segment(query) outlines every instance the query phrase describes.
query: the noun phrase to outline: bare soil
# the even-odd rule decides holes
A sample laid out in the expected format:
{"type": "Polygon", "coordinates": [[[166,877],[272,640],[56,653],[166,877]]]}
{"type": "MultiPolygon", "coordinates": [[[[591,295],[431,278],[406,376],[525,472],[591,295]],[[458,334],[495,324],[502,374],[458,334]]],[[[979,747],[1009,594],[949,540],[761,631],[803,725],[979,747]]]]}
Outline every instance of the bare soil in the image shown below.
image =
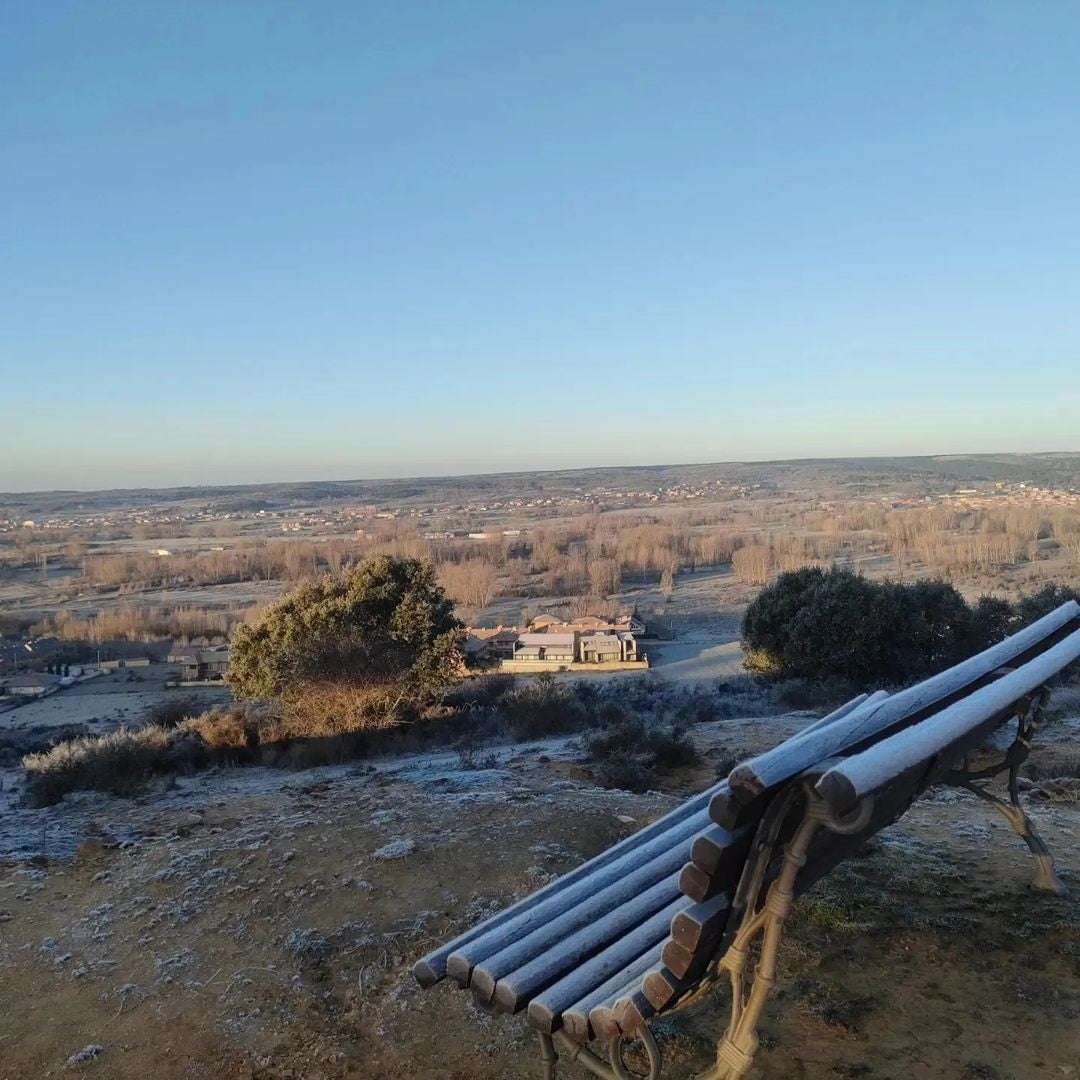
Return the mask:
{"type": "MultiPolygon", "coordinates": [[[[4,779],[0,860],[0,1071],[3,1080],[81,1074],[118,1080],[412,1078],[511,1080],[539,1076],[534,1040],[520,1018],[493,1019],[475,1010],[470,997],[444,985],[421,992],[408,971],[413,959],[496,908],[571,867],[675,805],[676,793],[637,795],[600,789],[591,784],[572,743],[559,741],[497,750],[490,768],[469,769],[452,753],[291,773],[254,769],[192,776],[129,802],[87,792],[44,810],[19,809],[11,774],[4,779]],[[69,1056],[94,1045],[101,1051],[85,1063],[67,1065],[69,1056]]],[[[853,1077],[889,1080],[1080,1077],[1080,904],[1028,892],[1028,856],[1004,824],[968,795],[944,791],[922,802],[877,840],[867,857],[843,866],[802,901],[783,949],[780,983],[767,1011],[755,1079],[853,1077]]],[[[709,1063],[726,1014],[720,994],[656,1024],[672,1080],[692,1077],[709,1063]]],[[[708,761],[769,745],[806,721],[789,718],[707,724],[695,729],[707,764],[693,774],[694,787],[709,782],[708,761]]],[[[1080,813],[1076,806],[1040,801],[1038,786],[1028,792],[1031,809],[1067,880],[1080,889],[1080,813]]],[[[1060,725],[1046,734],[1051,743],[1075,746],[1076,726],[1060,725]]]]}

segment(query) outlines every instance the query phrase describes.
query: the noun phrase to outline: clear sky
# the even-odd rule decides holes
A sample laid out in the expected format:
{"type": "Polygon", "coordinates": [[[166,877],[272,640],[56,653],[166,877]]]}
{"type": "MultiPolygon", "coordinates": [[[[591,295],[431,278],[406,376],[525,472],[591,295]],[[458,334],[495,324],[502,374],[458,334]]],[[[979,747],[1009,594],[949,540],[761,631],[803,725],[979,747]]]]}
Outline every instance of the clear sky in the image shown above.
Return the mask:
{"type": "Polygon", "coordinates": [[[239,2],[10,0],[0,41],[0,490],[399,475],[608,464],[867,454],[1080,449],[1080,5],[1062,0],[800,0],[763,2],[436,0],[239,2]]]}

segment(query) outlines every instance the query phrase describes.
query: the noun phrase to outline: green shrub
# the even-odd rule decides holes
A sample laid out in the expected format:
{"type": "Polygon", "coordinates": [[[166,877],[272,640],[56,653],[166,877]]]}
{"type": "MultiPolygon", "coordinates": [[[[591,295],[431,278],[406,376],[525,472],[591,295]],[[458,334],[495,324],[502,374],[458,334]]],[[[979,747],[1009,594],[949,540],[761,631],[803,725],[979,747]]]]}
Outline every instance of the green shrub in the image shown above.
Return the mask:
{"type": "Polygon", "coordinates": [[[783,574],[759,594],[748,608],[743,621],[744,661],[749,668],[772,675],[811,679],[844,679],[861,686],[894,684],[935,673],[994,643],[1013,629],[1018,617],[1001,601],[985,597],[971,608],[953,586],[941,580],[923,580],[910,585],[889,581],[870,581],[848,570],[813,567],[783,574]]]}
{"type": "Polygon", "coordinates": [[[168,729],[155,724],[136,730],[121,729],[106,735],[84,737],[60,743],[46,751],[28,755],[23,760],[27,783],[27,801],[34,806],[50,805],[60,801],[67,792],[82,789],[93,789],[120,795],[129,795],[140,789],[151,775],[181,771],[203,765],[209,756],[205,744],[178,728],[168,729]]]}
{"type": "Polygon", "coordinates": [[[357,683],[369,690],[385,687],[387,698],[406,708],[433,701],[453,683],[462,668],[461,628],[429,562],[378,555],[340,573],[302,585],[269,608],[255,624],[239,624],[232,637],[228,679],[238,696],[275,699],[316,683],[357,683]]]}

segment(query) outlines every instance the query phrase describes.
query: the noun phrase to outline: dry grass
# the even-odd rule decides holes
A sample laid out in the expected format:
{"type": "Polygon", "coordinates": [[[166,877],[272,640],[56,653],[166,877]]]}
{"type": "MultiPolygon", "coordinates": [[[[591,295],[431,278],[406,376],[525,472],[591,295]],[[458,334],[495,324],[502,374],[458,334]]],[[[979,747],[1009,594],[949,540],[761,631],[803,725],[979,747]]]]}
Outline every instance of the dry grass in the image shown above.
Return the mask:
{"type": "Polygon", "coordinates": [[[418,752],[438,746],[455,748],[474,756],[485,743],[531,739],[588,731],[588,749],[599,783],[641,791],[655,783],[658,773],[693,762],[694,748],[684,733],[690,725],[730,715],[762,713],[763,700],[749,680],[739,680],[728,698],[702,692],[687,692],[646,683],[603,690],[591,683],[567,684],[541,675],[520,686],[510,677],[496,675],[473,678],[455,688],[445,702],[403,722],[383,689],[332,682],[309,687],[276,704],[245,701],[183,717],[184,708],[148,714],[142,727],[120,730],[109,735],[77,737],[31,754],[25,744],[11,749],[23,756],[28,801],[35,805],[53,804],[70,791],[91,789],[126,795],[141,790],[152,777],[187,772],[220,764],[304,768],[344,762],[377,754],[418,752]]]}
{"type": "Polygon", "coordinates": [[[199,638],[224,639],[235,625],[249,617],[251,609],[246,607],[215,610],[188,605],[172,607],[141,607],[130,605],[118,610],[103,611],[83,619],[64,609],[35,624],[32,633],[54,635],[62,640],[99,644],[119,640],[146,642],[165,639],[183,641],[199,638]]]}
{"type": "Polygon", "coordinates": [[[140,789],[150,776],[196,766],[200,749],[196,741],[189,738],[183,728],[168,729],[157,725],[150,725],[136,730],[122,729],[103,736],[89,736],[59,743],[47,751],[31,754],[22,759],[27,778],[27,798],[32,805],[41,806],[56,803],[69,791],[87,789],[106,791],[115,794],[128,795],[140,789]]]}

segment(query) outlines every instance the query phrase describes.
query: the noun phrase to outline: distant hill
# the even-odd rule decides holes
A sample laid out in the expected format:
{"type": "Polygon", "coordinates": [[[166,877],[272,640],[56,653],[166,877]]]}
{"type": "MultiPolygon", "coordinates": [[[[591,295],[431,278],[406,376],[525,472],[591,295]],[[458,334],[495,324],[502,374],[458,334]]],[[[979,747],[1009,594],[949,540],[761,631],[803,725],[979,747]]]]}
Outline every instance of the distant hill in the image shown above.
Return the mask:
{"type": "Polygon", "coordinates": [[[816,490],[854,493],[887,487],[910,491],[934,491],[986,482],[1026,482],[1048,487],[1080,489],[1080,453],[1046,453],[1042,454],[984,454],[911,457],[854,458],[668,465],[643,465],[566,470],[483,474],[464,476],[200,486],[0,494],[0,517],[29,518],[80,511],[168,504],[210,506],[221,512],[250,513],[264,510],[347,502],[400,506],[450,500],[459,501],[520,495],[536,496],[602,492],[606,490],[652,490],[673,485],[715,482],[790,490],[816,490]]]}

